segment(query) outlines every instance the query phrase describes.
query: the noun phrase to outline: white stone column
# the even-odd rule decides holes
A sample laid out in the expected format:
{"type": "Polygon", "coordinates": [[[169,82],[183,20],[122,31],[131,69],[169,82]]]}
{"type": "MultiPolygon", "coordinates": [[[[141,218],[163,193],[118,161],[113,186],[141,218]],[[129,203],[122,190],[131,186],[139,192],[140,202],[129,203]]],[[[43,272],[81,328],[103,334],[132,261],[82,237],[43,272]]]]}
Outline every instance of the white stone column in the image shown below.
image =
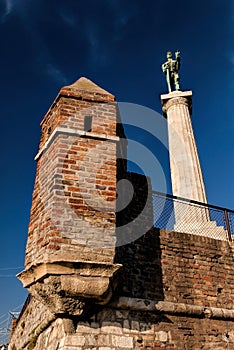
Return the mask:
{"type": "Polygon", "coordinates": [[[164,115],[167,117],[168,123],[169,152],[170,156],[170,161],[173,195],[185,198],[192,199],[200,202],[207,203],[206,193],[201,170],[195,139],[193,132],[190,116],[190,112],[192,107],[192,91],[184,92],[176,91],[169,94],[161,95],[164,115]]]}
{"type": "MultiPolygon", "coordinates": [[[[174,91],[168,94],[161,95],[162,106],[164,115],[168,121],[168,132],[169,150],[171,177],[173,195],[191,200],[197,201],[203,203],[207,203],[207,199],[205,189],[196,143],[193,131],[190,115],[192,112],[192,91],[174,91]]],[[[193,203],[178,201],[174,202],[175,225],[174,226],[175,231],[207,236],[218,239],[227,240],[227,233],[222,226],[216,226],[216,222],[210,220],[209,209],[193,203]]]]}
{"type": "MultiPolygon", "coordinates": [[[[188,91],[184,92],[180,91],[175,91],[165,95],[161,95],[161,99],[163,107],[163,112],[168,121],[168,133],[169,149],[171,176],[173,195],[180,197],[205,203],[207,203],[205,188],[195,139],[191,122],[190,114],[192,109],[192,92],[188,91]]],[[[197,207],[196,205],[186,205],[176,201],[175,206],[175,214],[176,226],[200,222],[207,222],[210,220],[208,210],[204,208],[197,207]]]]}

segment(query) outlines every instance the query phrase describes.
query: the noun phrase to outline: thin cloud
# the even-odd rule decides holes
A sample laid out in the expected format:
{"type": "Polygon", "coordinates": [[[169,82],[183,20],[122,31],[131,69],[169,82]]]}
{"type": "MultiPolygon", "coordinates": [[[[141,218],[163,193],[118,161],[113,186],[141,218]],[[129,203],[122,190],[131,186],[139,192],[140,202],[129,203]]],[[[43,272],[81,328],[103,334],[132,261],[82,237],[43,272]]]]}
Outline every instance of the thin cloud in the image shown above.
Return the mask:
{"type": "Polygon", "coordinates": [[[64,12],[60,11],[60,13],[59,13],[61,18],[65,24],[72,28],[75,28],[77,23],[75,19],[72,15],[65,14],[64,12]]]}
{"type": "Polygon", "coordinates": [[[36,63],[44,73],[60,84],[67,84],[67,79],[64,72],[59,68],[52,56],[48,47],[38,31],[33,27],[32,26],[31,31],[32,42],[37,44],[34,46],[34,50],[38,52],[37,59],[36,63]]]}
{"type": "Polygon", "coordinates": [[[100,32],[98,27],[95,27],[95,23],[86,21],[85,25],[84,26],[84,33],[86,37],[89,47],[89,52],[90,60],[92,63],[99,64],[106,64],[109,56],[109,51],[107,45],[106,45],[101,37],[100,32]]]}
{"type": "Polygon", "coordinates": [[[5,16],[8,15],[12,12],[14,3],[13,0],[5,0],[5,6],[6,4],[5,12],[6,10],[5,15],[5,16]]]}
{"type": "Polygon", "coordinates": [[[123,39],[125,35],[125,29],[130,20],[139,15],[140,11],[139,7],[137,3],[134,3],[134,6],[129,5],[128,7],[126,2],[124,6],[123,7],[123,3],[120,2],[115,0],[106,0],[106,2],[112,12],[112,13],[114,17],[113,23],[114,29],[114,35],[113,39],[117,41],[123,39]]]}
{"type": "MultiPolygon", "coordinates": [[[[30,33],[33,50],[35,50],[35,57],[37,57],[36,63],[40,70],[45,71],[43,72],[60,84],[67,84],[67,80],[65,74],[61,71],[52,57],[50,50],[45,41],[41,35],[37,27],[36,22],[40,17],[38,13],[44,10],[40,8],[40,4],[37,2],[38,10],[36,15],[32,16],[32,9],[36,5],[30,0],[24,0],[24,4],[22,6],[22,1],[18,0],[4,0],[5,6],[5,11],[2,20],[6,19],[8,15],[9,17],[14,11],[21,20],[24,27],[27,32],[30,33]]],[[[71,19],[66,18],[66,21],[71,24],[71,19]]]]}
{"type": "Polygon", "coordinates": [[[4,7],[5,7],[4,12],[1,16],[1,18],[2,22],[6,21],[13,13],[17,13],[20,17],[25,15],[23,14],[28,11],[27,10],[27,9],[30,4],[31,0],[2,0],[4,7]]]}
{"type": "Polygon", "coordinates": [[[67,85],[68,83],[68,81],[65,75],[56,65],[52,63],[48,63],[47,66],[47,72],[53,79],[61,84],[67,85]]]}
{"type": "Polygon", "coordinates": [[[76,27],[78,22],[80,21],[76,20],[79,18],[79,13],[76,13],[72,7],[68,4],[65,2],[60,2],[56,8],[55,10],[62,20],[65,25],[73,29],[74,28],[76,27]]]}
{"type": "Polygon", "coordinates": [[[115,12],[110,31],[109,40],[106,35],[103,41],[103,37],[105,34],[103,28],[96,22],[86,20],[83,26],[86,39],[89,46],[89,51],[90,61],[95,64],[103,65],[107,64],[111,55],[111,48],[114,41],[118,41],[123,39],[125,35],[124,29],[131,17],[131,15],[126,14],[119,16],[117,11],[115,12]]]}
{"type": "Polygon", "coordinates": [[[2,16],[1,17],[2,21],[6,20],[7,17],[13,12],[14,8],[14,7],[16,3],[14,0],[3,0],[5,8],[5,10],[2,16]]]}

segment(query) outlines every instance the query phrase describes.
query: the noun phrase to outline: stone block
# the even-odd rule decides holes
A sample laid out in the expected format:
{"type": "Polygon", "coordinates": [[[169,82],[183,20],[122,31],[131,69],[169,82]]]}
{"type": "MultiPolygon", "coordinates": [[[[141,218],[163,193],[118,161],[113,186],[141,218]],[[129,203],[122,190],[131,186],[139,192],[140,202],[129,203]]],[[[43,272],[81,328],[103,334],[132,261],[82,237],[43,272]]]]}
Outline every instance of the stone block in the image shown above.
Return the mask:
{"type": "Polygon", "coordinates": [[[118,348],[133,348],[133,337],[128,336],[124,336],[112,335],[111,337],[112,341],[112,345],[118,348]]]}
{"type": "Polygon", "coordinates": [[[106,346],[110,346],[110,336],[105,334],[100,334],[98,335],[98,339],[97,341],[99,345],[102,344],[100,345],[106,346]]]}
{"type": "Polygon", "coordinates": [[[150,323],[144,323],[140,322],[140,333],[145,334],[153,334],[154,332],[154,328],[152,324],[150,323]]]}
{"type": "Polygon", "coordinates": [[[122,327],[121,323],[113,322],[102,322],[101,331],[101,333],[117,334],[121,334],[123,333],[122,328],[122,327]]]}
{"type": "Polygon", "coordinates": [[[76,331],[76,333],[80,333],[80,334],[84,333],[88,333],[88,334],[92,333],[99,334],[101,330],[100,331],[100,327],[99,323],[91,322],[91,326],[88,322],[86,322],[78,324],[76,331]]]}
{"type": "Polygon", "coordinates": [[[124,320],[123,325],[123,332],[125,333],[129,333],[130,329],[130,322],[128,320],[124,320]]]}
{"type": "Polygon", "coordinates": [[[160,341],[161,342],[167,342],[168,340],[168,333],[164,331],[158,331],[160,332],[156,332],[155,337],[156,335],[156,340],[160,341]]]}
{"type": "Polygon", "coordinates": [[[64,344],[67,346],[84,346],[86,341],[86,337],[75,334],[73,335],[68,335],[65,340],[64,344]]]}
{"type": "Polygon", "coordinates": [[[131,321],[131,331],[134,331],[139,332],[140,326],[138,321],[131,321]]]}
{"type": "Polygon", "coordinates": [[[89,346],[94,346],[98,345],[97,336],[95,334],[89,333],[91,334],[86,334],[85,337],[85,344],[89,346]]]}
{"type": "Polygon", "coordinates": [[[126,310],[116,310],[116,317],[120,319],[127,319],[129,312],[126,310]]]}
{"type": "Polygon", "coordinates": [[[83,322],[85,323],[79,323],[76,330],[77,333],[90,333],[91,329],[90,324],[87,322],[83,322]]]}

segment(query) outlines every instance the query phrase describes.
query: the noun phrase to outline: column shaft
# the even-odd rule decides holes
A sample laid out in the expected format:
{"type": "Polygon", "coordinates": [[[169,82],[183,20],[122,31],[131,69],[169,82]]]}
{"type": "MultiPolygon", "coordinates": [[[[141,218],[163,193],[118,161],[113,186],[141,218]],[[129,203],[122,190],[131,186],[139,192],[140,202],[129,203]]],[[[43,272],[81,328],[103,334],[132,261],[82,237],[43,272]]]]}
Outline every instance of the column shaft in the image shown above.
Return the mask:
{"type": "MultiPolygon", "coordinates": [[[[168,129],[169,149],[171,176],[173,195],[180,197],[198,201],[203,203],[207,203],[205,188],[197,149],[190,116],[191,102],[192,92],[173,92],[167,95],[162,95],[163,109],[168,121],[168,129]]],[[[176,223],[183,221],[184,223],[199,222],[206,222],[210,220],[208,210],[194,205],[189,206],[181,203],[175,203],[175,213],[176,223]]]]}

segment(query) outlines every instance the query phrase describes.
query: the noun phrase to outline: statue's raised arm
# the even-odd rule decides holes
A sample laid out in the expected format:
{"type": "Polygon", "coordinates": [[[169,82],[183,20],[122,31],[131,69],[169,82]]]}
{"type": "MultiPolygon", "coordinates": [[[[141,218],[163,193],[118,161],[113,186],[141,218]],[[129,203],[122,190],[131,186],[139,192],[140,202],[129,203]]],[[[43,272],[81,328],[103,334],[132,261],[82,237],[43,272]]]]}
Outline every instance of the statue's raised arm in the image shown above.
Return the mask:
{"type": "Polygon", "coordinates": [[[166,79],[168,87],[169,92],[180,90],[179,79],[179,74],[178,72],[180,68],[180,51],[176,51],[175,54],[175,60],[172,59],[172,54],[169,50],[169,52],[167,52],[167,60],[166,62],[162,64],[162,70],[165,75],[166,75],[166,79]]]}
{"type": "Polygon", "coordinates": [[[175,54],[176,62],[176,66],[177,74],[180,68],[180,51],[176,51],[175,54]]]}

